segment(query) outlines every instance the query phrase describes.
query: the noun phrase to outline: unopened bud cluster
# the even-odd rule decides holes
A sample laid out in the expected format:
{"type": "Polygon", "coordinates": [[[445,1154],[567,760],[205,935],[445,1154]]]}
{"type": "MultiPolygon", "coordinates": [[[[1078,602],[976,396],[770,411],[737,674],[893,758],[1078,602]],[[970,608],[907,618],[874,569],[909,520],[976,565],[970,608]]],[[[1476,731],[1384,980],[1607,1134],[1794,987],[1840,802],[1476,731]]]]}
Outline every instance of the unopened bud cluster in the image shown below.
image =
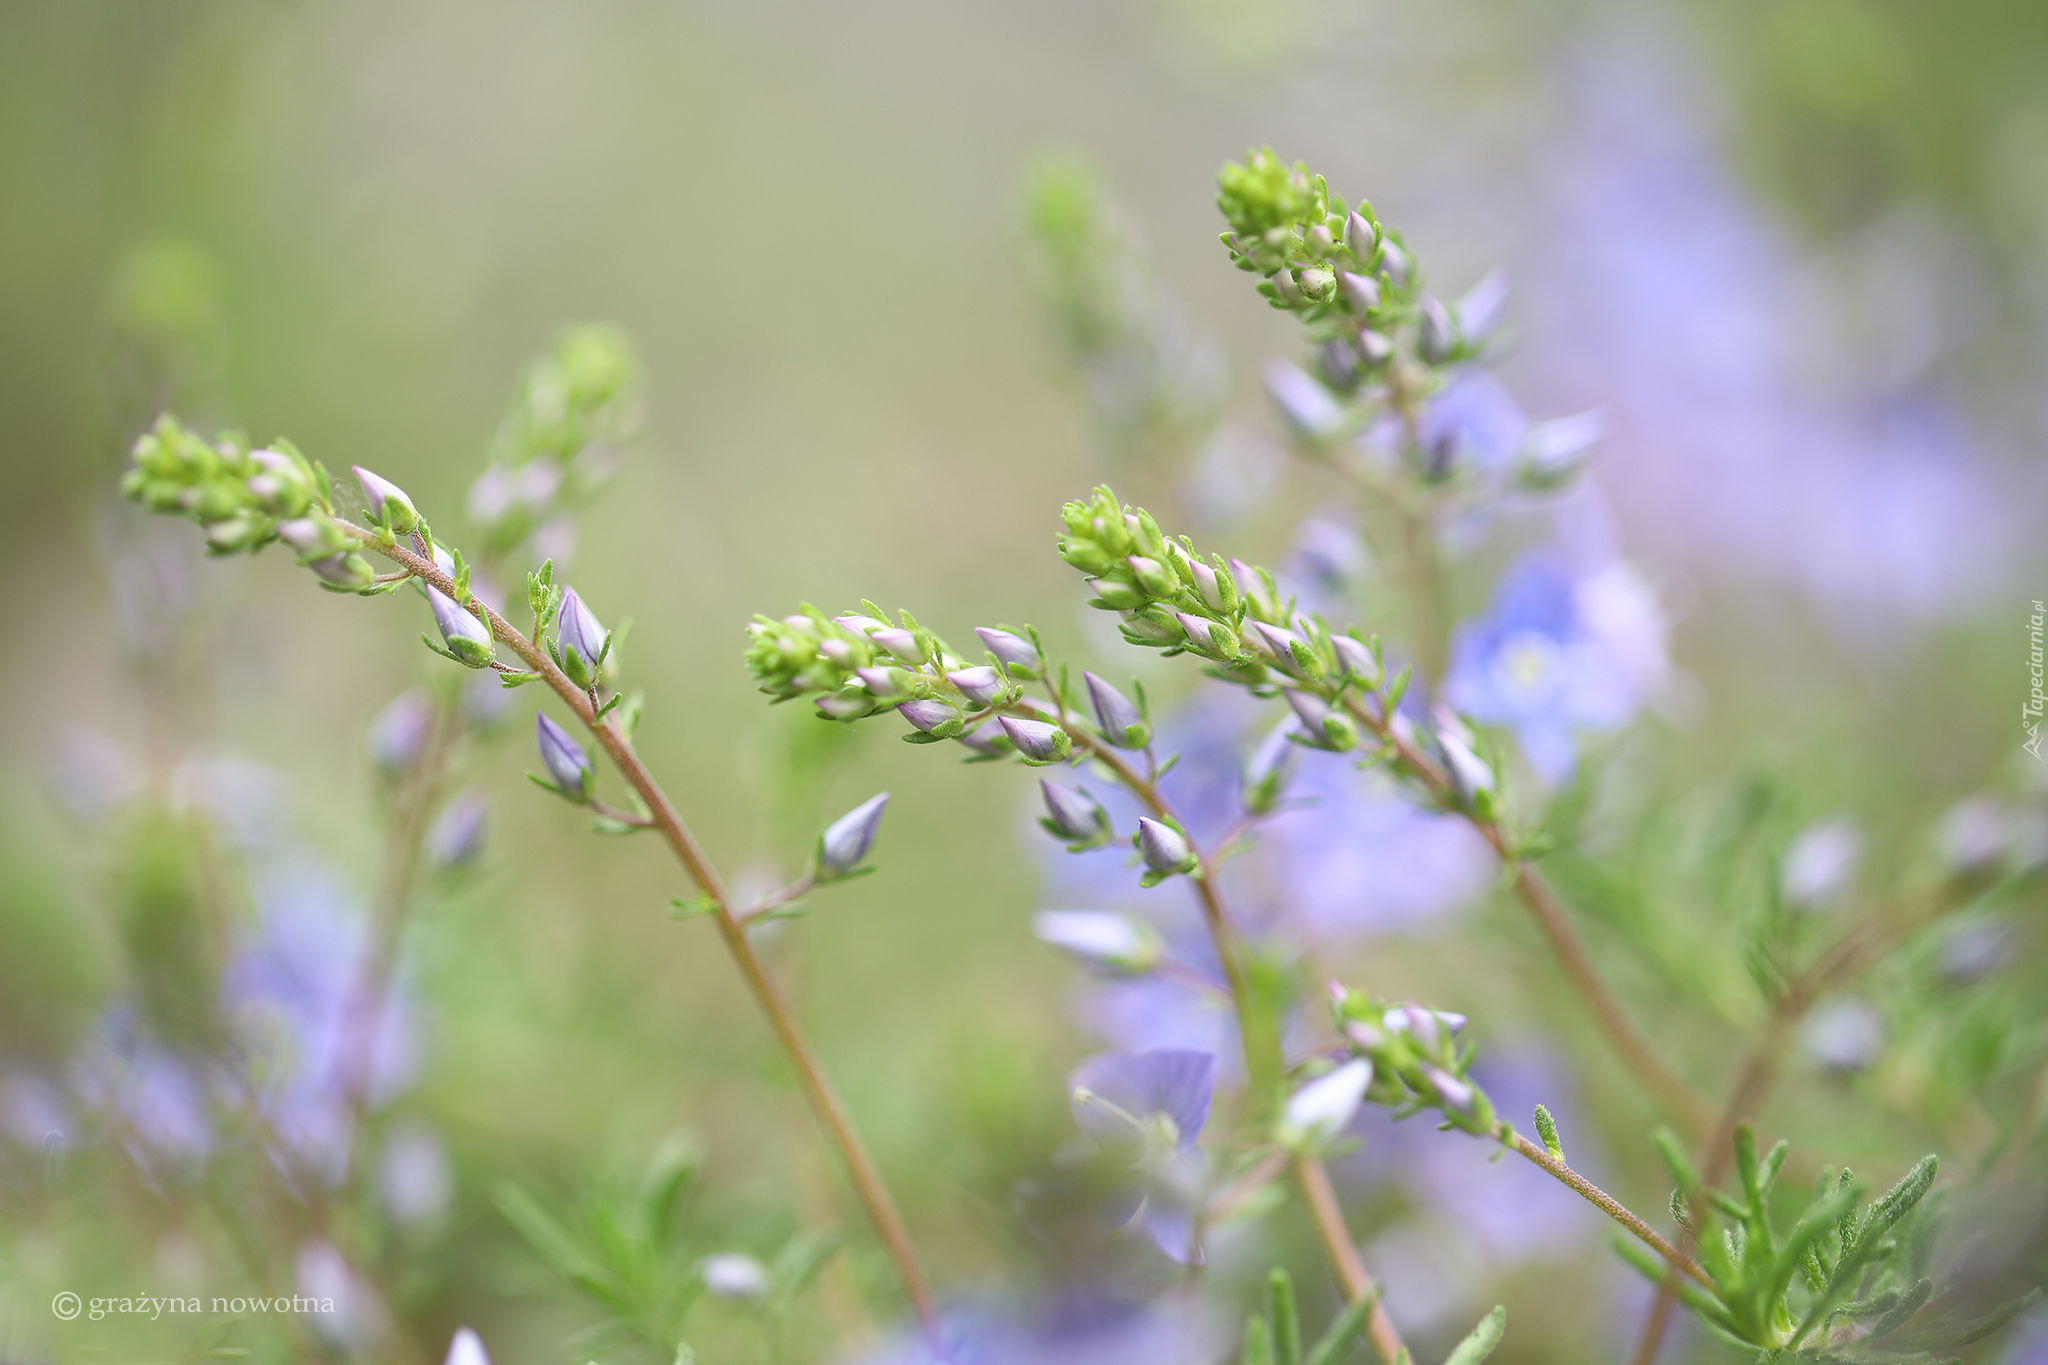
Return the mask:
{"type": "Polygon", "coordinates": [[[1351,208],[1301,162],[1288,167],[1267,147],[1250,153],[1244,162],[1226,164],[1219,173],[1217,205],[1230,227],[1221,237],[1237,267],[1262,276],[1258,289],[1274,308],[1295,313],[1311,328],[1311,336],[1343,350],[1332,366],[1354,387],[1361,373],[1384,365],[1395,354],[1394,332],[1419,312],[1425,344],[1442,364],[1465,349],[1454,324],[1434,300],[1418,300],[1419,278],[1397,232],[1382,226],[1365,200],[1351,208]]]}
{"type": "MultiPolygon", "coordinates": [[[[1059,709],[1023,696],[1022,683],[1039,677],[1045,668],[1038,644],[1026,634],[998,627],[977,628],[985,662],[972,665],[905,611],[894,625],[871,603],[863,611],[829,618],[812,606],[779,620],[760,616],[748,628],[752,641],[745,660],[761,691],[781,701],[812,694],[823,718],[849,722],[892,709],[912,727],[903,738],[918,744],[954,739],[984,759],[1014,754],[1034,766],[1062,762],[1072,754],[1072,737],[1060,723],[1059,709]]],[[[1111,743],[1121,744],[1150,730],[1141,711],[1110,689],[1096,695],[1097,709],[1119,728],[1111,743]]]]}
{"type": "Polygon", "coordinates": [[[1367,994],[1332,983],[1332,1019],[1353,1058],[1370,1063],[1370,1081],[1363,1091],[1365,1101],[1409,1113],[1431,1110],[1441,1112],[1446,1125],[1482,1136],[1498,1136],[1498,1119],[1491,1101],[1467,1073],[1475,1048],[1459,1045],[1455,1038],[1466,1022],[1462,1015],[1376,1001],[1367,994]]]}
{"type": "Polygon", "coordinates": [[[1452,368],[1483,357],[1500,325],[1509,288],[1502,272],[1490,273],[1452,304],[1424,291],[1421,273],[1395,230],[1381,223],[1363,199],[1352,209],[1303,163],[1288,165],[1266,147],[1220,169],[1217,204],[1230,228],[1220,236],[1237,267],[1261,276],[1258,290],[1273,307],[1296,314],[1306,326],[1313,349],[1312,373],[1281,361],[1268,368],[1265,386],[1293,432],[1313,445],[1327,445],[1364,432],[1390,406],[1405,409],[1403,462],[1423,487],[1465,482],[1484,472],[1498,491],[1551,492],[1573,480],[1603,432],[1597,413],[1532,425],[1508,467],[1480,471],[1453,430],[1426,434],[1413,415],[1446,381],[1452,368]]]}
{"type": "MultiPolygon", "coordinates": [[[[330,508],[327,473],[283,440],[252,450],[238,433],[222,433],[210,443],[166,415],[134,444],[132,468],[123,476],[122,494],[158,512],[189,517],[202,527],[208,552],[217,555],[259,551],[273,542],[283,542],[327,589],[344,592],[367,592],[378,588],[376,574],[330,508]]],[[[402,490],[360,469],[358,475],[377,523],[404,535],[421,523],[402,490]]]]}
{"type": "Polygon", "coordinates": [[[640,367],[631,345],[622,333],[607,327],[579,327],[566,332],[529,373],[519,399],[500,430],[487,468],[470,489],[467,509],[488,553],[505,556],[530,540],[553,542],[568,536],[566,513],[609,481],[641,422],[640,367]]]}
{"type": "Polygon", "coordinates": [[[1312,694],[1295,704],[1310,743],[1341,750],[1353,747],[1358,737],[1349,720],[1313,696],[1353,681],[1371,687],[1381,677],[1378,652],[1364,640],[1331,633],[1321,621],[1295,614],[1293,600],[1282,596],[1268,570],[1217,554],[1204,561],[1187,538],[1167,538],[1149,512],[1119,503],[1112,489],[1100,487],[1086,500],[1066,504],[1058,552],[1072,566],[1086,575],[1095,594],[1089,605],[1119,613],[1124,639],[1137,646],[1195,654],[1216,664],[1221,675],[1246,686],[1312,694]]]}

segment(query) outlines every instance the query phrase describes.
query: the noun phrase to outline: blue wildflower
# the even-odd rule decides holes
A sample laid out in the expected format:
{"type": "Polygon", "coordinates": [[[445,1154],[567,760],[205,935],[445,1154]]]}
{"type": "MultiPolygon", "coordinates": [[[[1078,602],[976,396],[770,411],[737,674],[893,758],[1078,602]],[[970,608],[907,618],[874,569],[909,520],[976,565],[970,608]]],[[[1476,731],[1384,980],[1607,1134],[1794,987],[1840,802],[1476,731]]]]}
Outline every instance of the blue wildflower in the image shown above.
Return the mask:
{"type": "Polygon", "coordinates": [[[1576,731],[1612,730],[1628,722],[1665,675],[1664,622],[1649,591],[1632,569],[1618,561],[1591,575],[1574,578],[1549,557],[1534,554],[1517,561],[1498,584],[1488,614],[1458,631],[1447,690],[1452,706],[1470,718],[1511,728],[1527,760],[1544,781],[1554,784],[1568,779],[1576,764],[1576,731]]]}

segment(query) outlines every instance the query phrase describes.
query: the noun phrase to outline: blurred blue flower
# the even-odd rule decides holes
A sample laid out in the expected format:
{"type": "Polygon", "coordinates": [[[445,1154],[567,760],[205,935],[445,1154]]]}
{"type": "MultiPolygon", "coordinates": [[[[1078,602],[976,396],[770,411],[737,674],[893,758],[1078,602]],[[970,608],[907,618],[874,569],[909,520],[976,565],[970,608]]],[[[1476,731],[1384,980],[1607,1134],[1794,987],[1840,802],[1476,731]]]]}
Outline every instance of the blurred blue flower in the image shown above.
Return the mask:
{"type": "Polygon", "coordinates": [[[1440,478],[1456,473],[1491,472],[1507,464],[1519,450],[1528,424],[1522,410],[1505,387],[1485,369],[1470,365],[1454,368],[1445,387],[1426,401],[1416,435],[1430,474],[1440,478]]]}
{"type": "Polygon", "coordinates": [[[1093,1138],[1114,1144],[1147,1147],[1157,1144],[1185,1151],[1193,1148],[1207,1122],[1217,1080],[1217,1059],[1212,1053],[1177,1049],[1163,1049],[1139,1053],[1104,1053],[1088,1059],[1070,1076],[1070,1091],[1076,1120],[1093,1138]]]}
{"type": "Polygon", "coordinates": [[[1149,1304],[1091,1293],[1076,1293],[1023,1310],[990,1303],[955,1304],[942,1311],[943,1355],[917,1334],[907,1334],[874,1351],[855,1356],[851,1365],[1209,1365],[1228,1356],[1231,1342],[1213,1314],[1198,1301],[1183,1299],[1149,1304]]]}
{"type": "Polygon", "coordinates": [[[1529,330],[1547,343],[1527,356],[1546,408],[1602,407],[1611,432],[1594,472],[1627,524],[1655,529],[1658,560],[1797,585],[1825,608],[1820,621],[1872,639],[1862,628],[1871,615],[1925,619],[1972,606],[2025,540],[2018,513],[2029,501],[1997,486],[1992,467],[1936,384],[1942,357],[1972,330],[1969,246],[1935,211],[1903,204],[1824,254],[1741,183],[1721,147],[1721,111],[1687,53],[1640,28],[1586,52],[1571,84],[1582,130],[1554,143],[1561,161],[1542,177],[1555,193],[1542,232],[1542,269],[1525,271],[1529,330]]]}
{"type": "Polygon", "coordinates": [[[1088,1059],[1070,1077],[1070,1100],[1077,1123],[1095,1141],[1130,1158],[1141,1197],[1136,1209],[1122,1221],[1138,1223],[1161,1251],[1176,1261],[1200,1263],[1203,1254],[1196,1240],[1197,1214],[1204,1200],[1208,1166],[1197,1144],[1208,1117],[1217,1079],[1217,1059],[1212,1053],[1166,1048],[1142,1053],[1107,1053],[1088,1059]]]}
{"type": "Polygon", "coordinates": [[[401,981],[390,982],[377,1009],[364,996],[369,939],[362,919],[317,870],[282,858],[255,879],[260,915],[253,934],[229,964],[222,982],[222,1005],[243,1046],[252,1097],[286,1152],[331,1184],[346,1171],[353,1134],[352,1096],[368,1111],[383,1106],[409,1086],[417,1071],[417,1047],[410,1003],[401,981]]]}
{"type": "Polygon", "coordinates": [[[1487,615],[1457,631],[1447,691],[1451,704],[1470,718],[1511,728],[1528,762],[1546,783],[1557,784],[1570,777],[1577,759],[1576,733],[1580,730],[1612,731],[1629,721],[1666,676],[1665,623],[1647,587],[1627,565],[1617,559],[1593,574],[1574,577],[1553,557],[1533,553],[1517,561],[1498,583],[1487,615]]]}
{"type": "Polygon", "coordinates": [[[73,1058],[68,1079],[74,1096],[111,1128],[139,1165],[152,1170],[162,1162],[189,1167],[201,1163],[213,1148],[214,1133],[204,1061],[164,1046],[142,1029],[136,1011],[124,1004],[116,1006],[106,1014],[95,1037],[73,1058]]]}

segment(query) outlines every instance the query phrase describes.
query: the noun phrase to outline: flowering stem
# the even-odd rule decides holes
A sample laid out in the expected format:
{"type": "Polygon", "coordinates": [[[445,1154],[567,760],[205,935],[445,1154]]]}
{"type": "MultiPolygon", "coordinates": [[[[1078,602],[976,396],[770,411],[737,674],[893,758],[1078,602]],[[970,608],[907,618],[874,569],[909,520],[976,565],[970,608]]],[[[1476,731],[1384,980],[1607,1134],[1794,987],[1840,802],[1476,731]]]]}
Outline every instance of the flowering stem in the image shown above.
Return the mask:
{"type": "MultiPolygon", "coordinates": [[[[1277,1083],[1282,1063],[1278,1033],[1259,1019],[1246,968],[1244,945],[1216,886],[1213,855],[1202,855],[1197,875],[1191,878],[1206,926],[1221,965],[1237,1013],[1248,1072],[1263,1098],[1277,1083]]],[[[1075,743],[1110,772],[1158,818],[1181,827],[1182,822],[1153,779],[1139,774],[1112,746],[1102,743],[1079,726],[1063,724],[1075,743]]],[[[1065,721],[1064,705],[1054,693],[1065,721]]]]}
{"type": "Polygon", "coordinates": [[[787,995],[751,942],[717,871],[613,717],[598,719],[588,694],[574,685],[540,646],[477,598],[460,599],[451,577],[430,560],[401,544],[385,544],[373,533],[351,525],[343,527],[359,542],[396,562],[476,615],[499,641],[510,647],[587,727],[646,806],[653,829],[659,830],[701,893],[714,907],[710,917],[794,1068],[800,1086],[828,1140],[838,1149],[853,1185],[929,1338],[938,1343],[937,1302],[894,1200],[799,1025],[787,995]]]}
{"type": "Polygon", "coordinates": [[[1564,1161],[1503,1123],[1496,1131],[1497,1137],[1576,1192],[1648,1245],[1671,1264],[1674,1275],[1681,1272],[1711,1291],[1716,1289],[1715,1283],[1699,1263],[1659,1234],[1645,1221],[1607,1193],[1568,1166],[1564,1161]]]}
{"type": "MultiPolygon", "coordinates": [[[[1303,1153],[1292,1158],[1292,1170],[1322,1244],[1349,1301],[1358,1302],[1373,1292],[1374,1284],[1350,1236],[1324,1163],[1317,1158],[1303,1153]]],[[[1394,1365],[1406,1357],[1406,1350],[1382,1302],[1376,1302],[1368,1318],[1367,1335],[1382,1365],[1394,1365]]]]}
{"type": "Polygon", "coordinates": [[[1600,976],[1585,945],[1574,930],[1552,886],[1518,848],[1501,822],[1481,819],[1456,802],[1452,783],[1438,764],[1356,696],[1347,694],[1342,702],[1350,715],[1389,746],[1402,768],[1463,813],[1504,862],[1512,866],[1515,889],[1551,945],[1572,984],[1615,1052],[1664,1110],[1689,1135],[1696,1137],[1707,1128],[1708,1118],[1702,1101],[1639,1031],[1600,976]]]}
{"type": "Polygon", "coordinates": [[[1402,529],[1408,577],[1408,595],[1413,612],[1418,664],[1431,696],[1441,695],[1445,682],[1448,656],[1449,612],[1440,556],[1436,546],[1437,529],[1432,508],[1403,509],[1402,529]]]}
{"type": "Polygon", "coordinates": [[[457,703],[444,696],[435,700],[430,720],[429,742],[394,793],[379,892],[361,968],[346,1000],[343,1024],[347,1044],[342,1063],[349,1146],[343,1186],[346,1204],[351,1206],[361,1178],[364,1156],[362,1127],[369,1105],[377,1042],[398,950],[412,908],[429,817],[441,795],[460,723],[457,703]]]}
{"type": "MultiPolygon", "coordinates": [[[[1217,848],[1198,855],[1199,865],[1192,880],[1236,1009],[1247,1068],[1256,1092],[1265,1100],[1274,1097],[1285,1063],[1278,1032],[1267,1023],[1252,993],[1244,961],[1244,946],[1217,886],[1219,853],[1243,833],[1237,827],[1217,848]]],[[[1322,1245],[1348,1301],[1358,1302],[1374,1291],[1374,1282],[1353,1243],[1323,1161],[1311,1153],[1294,1155],[1289,1163],[1322,1245]]],[[[1065,726],[1072,738],[1161,819],[1182,824],[1150,775],[1141,776],[1114,748],[1098,741],[1081,726],[1065,726]]],[[[1395,1365],[1405,1352],[1398,1333],[1381,1303],[1375,1303],[1368,1320],[1368,1335],[1384,1365],[1395,1365]]],[[[1065,705],[1053,688],[1054,701],[1065,721],[1065,705]]]]}
{"type": "MultiPolygon", "coordinates": [[[[1701,1183],[1690,1199],[1692,1225],[1681,1230],[1680,1248],[1690,1250],[1708,1213],[1705,1191],[1715,1188],[1728,1173],[1736,1128],[1758,1110],[1775,1079],[1784,1039],[1799,1023],[1819,995],[1840,978],[1857,970],[1871,948],[1869,935],[1859,928],[1845,933],[1807,968],[1787,983],[1772,1002],[1768,1016],[1751,1041],[1718,1114],[1699,1151],[1701,1183]]],[[[1653,1365],[1676,1302],[1677,1287],[1675,1271],[1661,1282],[1632,1357],[1632,1365],[1653,1365]]]]}

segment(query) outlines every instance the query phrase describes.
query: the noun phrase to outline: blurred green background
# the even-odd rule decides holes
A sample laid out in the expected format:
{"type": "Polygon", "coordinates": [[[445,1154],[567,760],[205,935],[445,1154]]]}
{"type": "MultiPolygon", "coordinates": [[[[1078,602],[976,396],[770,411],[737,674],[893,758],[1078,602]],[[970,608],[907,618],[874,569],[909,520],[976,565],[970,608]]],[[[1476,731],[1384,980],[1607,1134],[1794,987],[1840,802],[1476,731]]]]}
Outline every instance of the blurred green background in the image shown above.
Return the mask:
{"type": "MultiPolygon", "coordinates": [[[[1278,441],[1252,375],[1296,340],[1224,266],[1211,199],[1216,164],[1264,141],[1370,196],[1451,289],[1500,260],[1530,287],[1523,348],[1506,375],[1534,409],[1603,404],[1602,375],[1555,356],[1597,304],[1547,278],[1629,118],[1600,113],[1609,91],[1649,100],[1782,253],[1782,319],[1830,402],[1906,391],[1961,433],[1941,454],[1981,497],[1917,540],[1932,588],[1909,612],[1689,536],[1653,491],[1654,439],[1615,451],[1619,535],[1675,605],[1674,655],[1698,693],[1659,751],[1681,785],[1770,769],[1808,816],[1847,804],[1880,831],[1914,831],[1975,786],[2014,780],[2026,606],[2048,588],[2041,448],[2048,277],[2048,8],[2026,3],[1183,0],[1031,6],[611,3],[13,3],[0,8],[0,376],[11,653],[0,751],[1,1044],[17,1064],[62,1057],[127,979],[104,840],[55,809],[49,765],[73,721],[137,746],[226,752],[286,773],[294,828],[364,891],[380,837],[360,735],[371,715],[422,673],[416,604],[319,596],[274,558],[191,565],[209,603],[183,647],[176,724],[147,723],[110,604],[106,547],[135,529],[109,491],[148,409],[116,365],[121,264],[146,244],[185,254],[203,326],[191,415],[290,438],[332,467],[368,463],[451,520],[527,363],[567,322],[612,319],[633,335],[646,363],[646,434],[612,489],[585,516],[573,579],[607,615],[636,617],[631,668],[652,699],[642,745],[723,866],[798,865],[820,820],[890,789],[882,874],[839,891],[779,949],[823,1047],[948,1287],[1053,1276],[1004,1203],[1069,1135],[1060,1077],[1089,1046],[1063,1013],[1069,973],[1028,940],[1040,875],[1024,836],[1025,781],[760,705],[739,663],[748,615],[874,597],[961,639],[975,623],[1034,620],[1063,648],[1099,650],[1051,544],[1058,504],[1110,474],[1018,269],[1019,175],[1049,146],[1085,155],[1141,223],[1159,272],[1230,357],[1234,419],[1278,441]]],[[[569,1359],[578,1309],[529,1258],[489,1199],[506,1176],[561,1200],[593,1171],[638,1169],[671,1130],[702,1138],[711,1225],[756,1249],[841,1207],[834,1176],[708,928],[662,914],[680,878],[657,846],[597,839],[518,779],[530,762],[522,727],[488,759],[494,825],[488,870],[423,908],[412,954],[428,1043],[414,1106],[444,1132],[456,1172],[455,1212],[414,1264],[402,1313],[424,1359],[471,1321],[501,1364],[569,1359]]],[[[124,1286],[164,1278],[176,1206],[141,1187],[53,1210],[19,1184],[10,1193],[10,1281],[40,1289],[58,1269],[124,1286]]],[[[1475,972],[1447,969],[1440,945],[1389,945],[1373,961],[1386,990],[1490,992],[1591,1049],[1520,922],[1490,911],[1469,928],[1508,947],[1475,972]]],[[[1594,1244],[1564,1301],[1541,1264],[1504,1289],[1517,1323],[1502,1360],[1566,1360],[1609,1336],[1594,1244]]],[[[1612,1114],[1619,1183],[1653,1208],[1663,1198],[1638,1133],[1647,1111],[1591,1056],[1580,1084],[1612,1114]]],[[[1290,469],[1266,505],[1231,528],[1233,553],[1278,556],[1296,515],[1333,495],[1319,475],[1290,469]]],[[[0,1355],[48,1359],[50,1322],[30,1295],[0,1355]]],[[[1843,576],[1892,529],[1874,523],[1812,548],[1843,576]]],[[[1807,1133],[1868,1134],[1857,1097],[1829,1095],[1807,1133]]],[[[1728,1064],[1733,1033],[1672,1043],[1708,1083],[1728,1064]]],[[[1867,1137],[1879,1164],[1923,1139],[1908,1132],[1867,1137]]],[[[1123,492],[1161,499],[1162,484],[1140,471],[1123,492]]],[[[147,1332],[118,1349],[169,1352],[147,1332]]],[[[75,1333],[63,1358],[101,1358],[75,1333]]]]}

